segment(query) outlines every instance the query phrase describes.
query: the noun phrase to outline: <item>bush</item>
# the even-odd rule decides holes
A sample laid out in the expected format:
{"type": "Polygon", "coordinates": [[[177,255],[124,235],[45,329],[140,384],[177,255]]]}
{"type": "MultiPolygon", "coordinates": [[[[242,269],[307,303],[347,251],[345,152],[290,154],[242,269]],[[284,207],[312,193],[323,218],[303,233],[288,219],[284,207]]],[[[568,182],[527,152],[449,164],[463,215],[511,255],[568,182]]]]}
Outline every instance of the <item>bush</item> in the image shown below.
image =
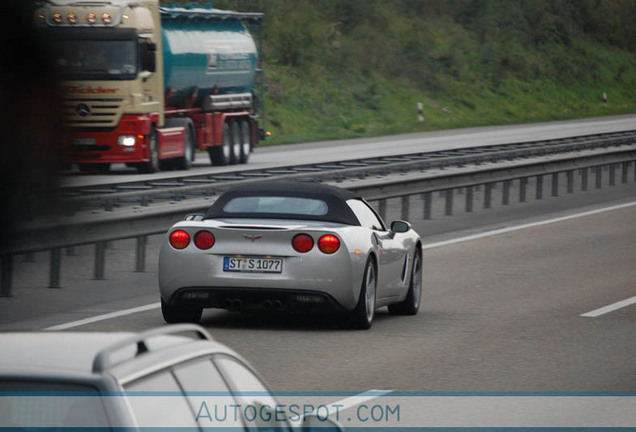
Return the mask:
{"type": "Polygon", "coordinates": [[[263,12],[266,70],[266,111],[275,142],[336,138],[474,125],[495,124],[628,112],[635,108],[636,76],[636,1],[565,0],[216,0],[215,8],[263,12]],[[425,123],[418,122],[415,107],[418,101],[425,104],[425,123]],[[610,94],[610,105],[605,107],[598,101],[603,92],[610,94]]]}

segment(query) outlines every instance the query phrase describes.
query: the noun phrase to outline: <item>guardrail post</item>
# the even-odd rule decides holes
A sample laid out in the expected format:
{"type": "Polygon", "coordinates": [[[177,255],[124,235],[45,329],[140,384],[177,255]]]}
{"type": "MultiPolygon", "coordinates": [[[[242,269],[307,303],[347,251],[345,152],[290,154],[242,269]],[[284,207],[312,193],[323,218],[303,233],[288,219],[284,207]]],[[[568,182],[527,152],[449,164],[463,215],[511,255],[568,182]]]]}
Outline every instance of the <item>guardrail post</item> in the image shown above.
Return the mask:
{"type": "Polygon", "coordinates": [[[519,200],[521,202],[526,202],[526,195],[528,179],[524,177],[520,179],[520,183],[519,200]]]}
{"type": "Polygon", "coordinates": [[[596,168],[595,166],[595,187],[598,189],[602,188],[602,168],[601,166],[597,166],[596,168]]]}
{"type": "Polygon", "coordinates": [[[543,199],[543,175],[539,175],[537,176],[536,177],[536,194],[535,199],[539,200],[543,199]]]}
{"type": "Polygon", "coordinates": [[[611,186],[615,186],[615,174],[616,168],[615,164],[611,164],[609,168],[609,185],[611,186]]]}
{"type": "Polygon", "coordinates": [[[1,263],[1,272],[0,293],[0,297],[12,297],[12,287],[13,265],[13,255],[4,255],[0,257],[1,263]]]}
{"type": "Polygon", "coordinates": [[[552,194],[550,194],[554,197],[558,197],[559,193],[559,173],[553,173],[552,176],[552,194]]]}
{"type": "Polygon", "coordinates": [[[401,217],[404,221],[409,219],[410,207],[410,197],[407,195],[401,197],[401,217]]]}
{"type": "Polygon", "coordinates": [[[146,251],[147,241],[147,236],[140,236],[136,238],[136,263],[135,272],[145,272],[146,251]]]}
{"type": "Polygon", "coordinates": [[[387,204],[387,200],[385,199],[381,199],[378,204],[379,206],[379,214],[382,219],[385,220],[386,218],[387,204]]]}
{"type": "Polygon", "coordinates": [[[95,258],[94,275],[94,279],[99,280],[104,280],[105,261],[106,243],[104,242],[99,242],[95,244],[95,258]]]}
{"type": "Polygon", "coordinates": [[[430,220],[431,219],[432,209],[432,194],[429,192],[425,192],[422,197],[424,202],[424,219],[430,220]]]}
{"type": "Polygon", "coordinates": [[[449,189],[445,191],[445,215],[450,217],[453,213],[453,204],[454,196],[453,189],[449,189]]]}
{"type": "Polygon", "coordinates": [[[50,273],[49,288],[61,288],[60,284],[61,268],[61,251],[59,248],[55,248],[50,251],[50,273]]]}
{"type": "Polygon", "coordinates": [[[582,168],[581,171],[581,190],[583,191],[587,191],[588,189],[588,169],[586,168],[582,168]]]}
{"type": "Polygon", "coordinates": [[[568,170],[566,174],[567,182],[567,193],[571,193],[570,194],[574,193],[574,173],[572,170],[568,170]]]}
{"type": "Polygon", "coordinates": [[[625,184],[628,182],[628,178],[629,162],[624,162],[622,163],[621,174],[621,181],[624,185],[625,184]]]}
{"type": "Polygon", "coordinates": [[[484,207],[485,209],[489,209],[491,208],[492,194],[493,184],[488,182],[485,186],[484,193],[484,207]]]}
{"type": "Polygon", "coordinates": [[[508,180],[503,182],[502,200],[502,204],[506,206],[509,205],[510,197],[510,189],[511,181],[508,180]]]}
{"type": "Polygon", "coordinates": [[[472,212],[473,210],[473,188],[469,186],[469,187],[466,188],[465,207],[465,211],[468,212],[472,212]]]}

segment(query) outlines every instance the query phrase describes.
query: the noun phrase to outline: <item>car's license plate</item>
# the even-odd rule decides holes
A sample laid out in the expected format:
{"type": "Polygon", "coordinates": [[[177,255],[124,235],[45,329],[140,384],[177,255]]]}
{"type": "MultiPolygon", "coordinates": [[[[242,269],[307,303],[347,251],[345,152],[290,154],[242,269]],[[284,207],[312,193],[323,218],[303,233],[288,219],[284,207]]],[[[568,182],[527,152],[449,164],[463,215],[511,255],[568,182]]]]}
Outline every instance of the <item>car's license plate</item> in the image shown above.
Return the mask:
{"type": "Polygon", "coordinates": [[[229,257],[225,256],[223,264],[223,270],[231,272],[245,272],[268,273],[282,273],[283,258],[261,258],[239,257],[229,257]]]}
{"type": "Polygon", "coordinates": [[[76,138],[72,139],[72,145],[83,146],[91,146],[96,145],[96,139],[94,138],[76,138]]]}

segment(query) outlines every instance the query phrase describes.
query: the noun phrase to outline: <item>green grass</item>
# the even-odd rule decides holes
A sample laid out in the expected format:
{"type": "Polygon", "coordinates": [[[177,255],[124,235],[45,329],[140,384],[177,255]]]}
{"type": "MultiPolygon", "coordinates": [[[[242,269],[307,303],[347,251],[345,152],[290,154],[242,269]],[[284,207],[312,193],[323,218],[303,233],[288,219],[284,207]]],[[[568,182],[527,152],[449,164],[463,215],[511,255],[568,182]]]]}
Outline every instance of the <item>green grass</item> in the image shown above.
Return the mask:
{"type": "Polygon", "coordinates": [[[545,121],[636,112],[636,0],[617,1],[603,0],[336,0],[216,0],[216,7],[265,12],[264,31],[267,129],[273,134],[266,144],[276,144],[380,135],[463,127],[545,121]],[[418,101],[425,105],[425,122],[418,122],[416,108],[418,101]],[[610,103],[606,106],[600,100],[605,91],[610,103]]]}
{"type": "Polygon", "coordinates": [[[636,111],[636,54],[597,44],[587,43],[574,53],[566,53],[557,46],[545,53],[532,53],[524,56],[527,68],[547,66],[547,71],[527,71],[537,77],[526,77],[503,72],[495,78],[486,71],[473,70],[470,66],[456,76],[440,74],[436,77],[441,89],[432,91],[424,86],[411,85],[407,82],[377,75],[361,76],[352,71],[336,74],[324,68],[305,71],[276,65],[268,67],[267,76],[268,90],[266,100],[268,129],[273,133],[267,144],[277,144],[413,132],[463,127],[533,122],[630,113],[636,111]],[[424,104],[424,122],[418,122],[416,106],[419,101],[424,104]],[[602,92],[607,93],[609,102],[606,107],[601,100],[602,92]],[[549,63],[551,59],[559,60],[557,64],[549,63]]]}

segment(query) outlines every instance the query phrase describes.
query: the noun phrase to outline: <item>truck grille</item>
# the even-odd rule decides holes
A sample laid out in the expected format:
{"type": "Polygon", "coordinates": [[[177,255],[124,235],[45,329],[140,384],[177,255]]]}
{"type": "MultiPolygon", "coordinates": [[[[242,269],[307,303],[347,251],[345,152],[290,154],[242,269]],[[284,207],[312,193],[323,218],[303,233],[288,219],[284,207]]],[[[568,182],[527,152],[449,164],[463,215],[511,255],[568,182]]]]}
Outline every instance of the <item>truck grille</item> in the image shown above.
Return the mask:
{"type": "Polygon", "coordinates": [[[120,118],[124,99],[104,99],[92,98],[90,99],[80,99],[66,100],[64,104],[64,114],[67,127],[101,127],[99,128],[116,126],[120,118]]]}

